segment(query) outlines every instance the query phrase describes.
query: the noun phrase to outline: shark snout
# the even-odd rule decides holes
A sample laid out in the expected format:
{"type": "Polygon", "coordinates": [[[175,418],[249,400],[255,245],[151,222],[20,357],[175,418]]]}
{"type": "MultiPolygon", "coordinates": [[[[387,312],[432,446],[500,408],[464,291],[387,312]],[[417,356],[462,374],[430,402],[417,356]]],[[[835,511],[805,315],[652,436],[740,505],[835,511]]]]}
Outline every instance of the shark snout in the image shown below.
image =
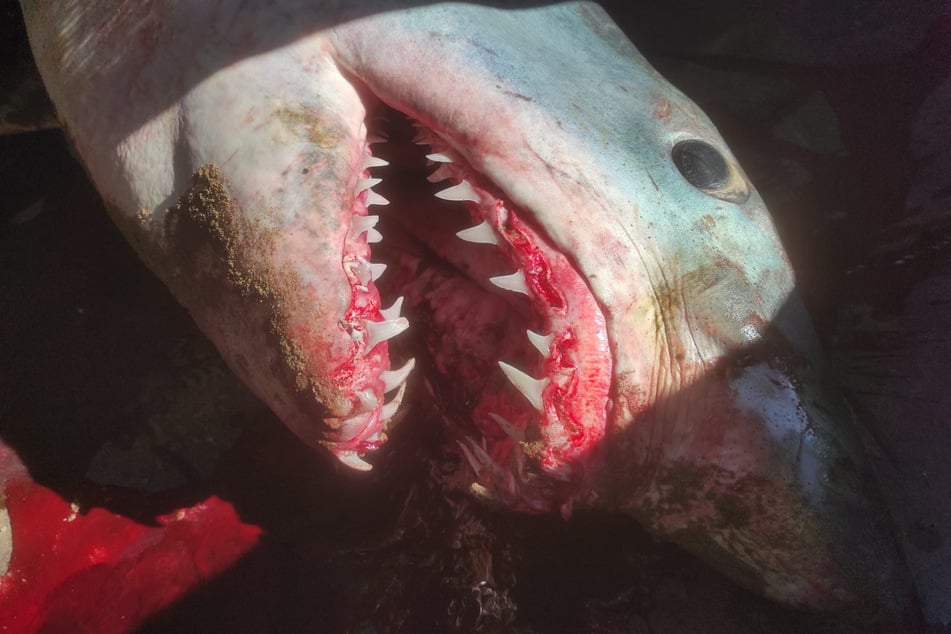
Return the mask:
{"type": "MultiPolygon", "coordinates": [[[[712,273],[691,275],[698,284],[681,284],[677,309],[667,313],[680,319],[667,344],[679,348],[662,363],[676,364],[693,355],[690,367],[657,370],[655,382],[668,381],[666,386],[654,388],[655,398],[628,420],[616,420],[598,493],[608,506],[623,508],[656,533],[715,563],[738,583],[795,604],[817,606],[855,605],[900,606],[909,589],[873,475],[864,458],[860,437],[849,407],[813,354],[816,340],[794,294],[768,320],[754,297],[739,292],[753,293],[743,278],[721,271],[718,278],[712,273]],[[718,296],[720,311],[707,310],[718,296]]],[[[618,390],[633,389],[623,379],[618,390]]],[[[617,403],[632,401],[620,393],[617,403]]]]}

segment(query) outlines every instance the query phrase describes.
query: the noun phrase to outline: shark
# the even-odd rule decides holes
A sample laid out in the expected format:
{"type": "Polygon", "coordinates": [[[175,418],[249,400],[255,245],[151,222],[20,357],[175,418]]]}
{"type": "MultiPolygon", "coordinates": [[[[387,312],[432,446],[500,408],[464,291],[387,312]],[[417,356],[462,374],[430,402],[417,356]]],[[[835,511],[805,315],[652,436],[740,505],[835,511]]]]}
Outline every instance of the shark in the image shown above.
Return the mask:
{"type": "Polygon", "coordinates": [[[760,195],[706,114],[655,71],[600,6],[589,2],[531,4],[292,0],[124,3],[108,0],[21,1],[34,56],[64,131],[122,234],[196,321],[237,376],[305,443],[358,471],[366,471],[398,423],[412,426],[411,399],[429,399],[442,411],[468,492],[501,511],[571,515],[575,509],[601,509],[631,515],[659,539],[678,543],[745,587],[787,604],[818,609],[885,607],[902,603],[901,564],[852,413],[823,368],[822,350],[796,289],[794,272],[760,195]]]}

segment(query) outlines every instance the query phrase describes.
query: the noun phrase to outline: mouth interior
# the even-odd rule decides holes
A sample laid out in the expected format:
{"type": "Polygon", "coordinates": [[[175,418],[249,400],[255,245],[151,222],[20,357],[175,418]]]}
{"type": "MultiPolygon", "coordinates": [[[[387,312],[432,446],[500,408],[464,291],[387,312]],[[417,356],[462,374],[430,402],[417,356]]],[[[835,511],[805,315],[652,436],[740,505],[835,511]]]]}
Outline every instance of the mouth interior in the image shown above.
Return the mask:
{"type": "Polygon", "coordinates": [[[386,272],[371,283],[379,290],[382,306],[399,306],[409,323],[409,332],[388,342],[393,367],[400,367],[399,357],[414,357],[417,370],[456,436],[458,445],[475,475],[474,491],[511,508],[534,511],[569,510],[573,502],[585,495],[606,425],[612,368],[603,314],[584,280],[567,257],[552,245],[529,213],[513,204],[503,191],[478,171],[437,132],[385,106],[382,112],[368,120],[367,155],[386,160],[389,165],[367,168],[360,178],[383,178],[381,183],[358,194],[353,226],[361,228],[375,221],[359,220],[360,216],[380,216],[365,234],[373,262],[386,263],[386,272]],[[371,206],[381,193],[390,203],[375,209],[371,206]]]}

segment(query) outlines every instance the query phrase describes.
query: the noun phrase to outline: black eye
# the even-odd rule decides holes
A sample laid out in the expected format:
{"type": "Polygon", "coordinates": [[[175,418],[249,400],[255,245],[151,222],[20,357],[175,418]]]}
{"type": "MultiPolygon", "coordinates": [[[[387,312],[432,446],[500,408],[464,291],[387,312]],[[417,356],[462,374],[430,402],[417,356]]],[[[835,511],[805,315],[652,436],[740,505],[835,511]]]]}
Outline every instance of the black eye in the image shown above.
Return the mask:
{"type": "Polygon", "coordinates": [[[718,189],[728,182],[730,175],[730,169],[725,159],[715,148],[704,142],[696,140],[688,140],[677,143],[672,150],[672,157],[675,164],[687,181],[697,188],[703,190],[718,189]]]}
{"type": "Polygon", "coordinates": [[[726,201],[738,203],[744,202],[749,197],[749,191],[743,178],[732,164],[713,146],[700,140],[686,140],[676,143],[671,152],[672,158],[679,171],[688,182],[701,191],[726,201]]]}

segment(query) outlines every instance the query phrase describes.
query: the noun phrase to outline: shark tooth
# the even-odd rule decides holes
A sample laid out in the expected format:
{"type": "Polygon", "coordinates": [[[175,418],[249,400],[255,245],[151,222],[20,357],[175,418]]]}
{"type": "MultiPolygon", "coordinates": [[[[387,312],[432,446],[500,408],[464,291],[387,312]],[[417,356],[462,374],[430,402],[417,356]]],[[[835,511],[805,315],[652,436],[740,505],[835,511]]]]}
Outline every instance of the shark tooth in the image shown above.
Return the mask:
{"type": "Polygon", "coordinates": [[[365,160],[363,164],[363,169],[368,169],[376,167],[381,167],[388,166],[389,162],[379,157],[369,155],[365,160]]]}
{"type": "Polygon", "coordinates": [[[373,215],[354,215],[352,219],[352,233],[357,236],[372,229],[376,225],[379,220],[379,216],[373,215]]]}
{"type": "Polygon", "coordinates": [[[383,181],[381,178],[372,178],[362,178],[358,180],[356,189],[356,193],[358,194],[364,191],[373,187],[383,181]]]}
{"type": "Polygon", "coordinates": [[[345,267],[354,273],[360,285],[365,287],[370,281],[376,281],[386,269],[386,264],[380,263],[371,263],[362,258],[357,258],[356,260],[345,263],[345,267]]]}
{"type": "Polygon", "coordinates": [[[384,263],[367,263],[367,267],[369,271],[370,279],[374,282],[379,279],[388,266],[384,263]]]}
{"type": "Polygon", "coordinates": [[[461,441],[456,441],[470,467],[476,475],[477,478],[481,476],[484,466],[479,460],[467,444],[461,441]]]}
{"type": "Polygon", "coordinates": [[[367,334],[365,351],[368,352],[379,343],[395,337],[404,331],[409,327],[409,321],[405,318],[401,317],[396,319],[377,322],[366,320],[365,325],[367,334]]]}
{"type": "Polygon", "coordinates": [[[377,205],[383,206],[388,205],[390,201],[381,195],[375,192],[372,189],[368,191],[366,201],[366,206],[377,205]]]}
{"type": "Polygon", "coordinates": [[[367,229],[366,242],[369,243],[378,243],[382,241],[383,237],[381,233],[374,228],[367,229]]]}
{"type": "Polygon", "coordinates": [[[494,413],[489,412],[488,416],[494,420],[505,433],[511,438],[517,442],[521,442],[525,440],[525,435],[524,431],[502,417],[494,413]]]}
{"type": "Polygon", "coordinates": [[[367,389],[357,391],[356,395],[361,405],[362,411],[366,412],[375,410],[379,406],[379,401],[378,399],[372,390],[367,389]]]}
{"type": "Polygon", "coordinates": [[[497,245],[498,241],[497,236],[487,221],[484,221],[478,225],[457,232],[456,236],[465,241],[478,244],[488,244],[497,245]]]}
{"type": "Polygon", "coordinates": [[[355,470],[364,472],[372,470],[372,465],[363,460],[356,451],[347,451],[336,452],[336,456],[339,461],[345,465],[355,470]]]}
{"type": "Polygon", "coordinates": [[[352,441],[361,435],[367,428],[370,422],[372,412],[358,412],[346,418],[340,418],[334,419],[334,428],[338,436],[352,441]]]}
{"type": "Polygon", "coordinates": [[[444,200],[466,202],[464,201],[479,202],[479,197],[468,181],[461,181],[461,182],[448,188],[436,193],[436,197],[444,200]]]}
{"type": "Polygon", "coordinates": [[[554,334],[542,335],[531,330],[527,330],[527,335],[530,342],[543,356],[548,357],[550,350],[550,346],[554,338],[554,334]]]}
{"type": "Polygon", "coordinates": [[[542,394],[544,389],[550,382],[550,378],[536,379],[507,363],[500,361],[497,363],[505,375],[521,394],[539,411],[543,411],[543,399],[542,394]]]}
{"type": "Polygon", "coordinates": [[[370,436],[364,440],[368,443],[379,443],[381,444],[387,441],[388,437],[384,430],[382,429],[370,436]]]}
{"type": "Polygon", "coordinates": [[[529,296],[529,290],[525,282],[524,275],[520,270],[512,274],[504,276],[489,277],[489,281],[496,286],[503,289],[524,294],[529,296]]]}
{"type": "Polygon", "coordinates": [[[384,384],[384,393],[388,393],[405,383],[409,375],[415,366],[415,358],[410,358],[400,369],[384,371],[379,375],[384,384]]]}
{"type": "Polygon", "coordinates": [[[413,143],[420,145],[427,145],[432,146],[437,143],[441,143],[441,140],[430,130],[422,125],[418,122],[414,121],[412,125],[417,131],[412,140],[413,143]]]}
{"type": "Polygon", "coordinates": [[[439,163],[453,163],[454,161],[452,157],[446,153],[440,152],[435,152],[427,155],[426,154],[426,158],[434,162],[439,163]]]}
{"type": "Polygon", "coordinates": [[[388,309],[380,309],[380,313],[384,320],[394,320],[400,317],[402,305],[404,301],[404,297],[400,295],[388,309]]]}
{"type": "Polygon", "coordinates": [[[466,458],[478,478],[484,470],[488,469],[495,475],[501,475],[500,470],[498,466],[492,458],[487,452],[485,448],[471,438],[467,437],[462,440],[456,441],[462,450],[466,458]]]}
{"type": "Polygon", "coordinates": [[[453,173],[448,164],[440,164],[439,167],[425,178],[431,183],[437,183],[448,179],[452,177],[453,173]]]}
{"type": "Polygon", "coordinates": [[[395,416],[402,401],[406,389],[406,385],[404,382],[400,387],[398,392],[389,402],[385,403],[381,409],[380,418],[386,422],[395,416]]]}

